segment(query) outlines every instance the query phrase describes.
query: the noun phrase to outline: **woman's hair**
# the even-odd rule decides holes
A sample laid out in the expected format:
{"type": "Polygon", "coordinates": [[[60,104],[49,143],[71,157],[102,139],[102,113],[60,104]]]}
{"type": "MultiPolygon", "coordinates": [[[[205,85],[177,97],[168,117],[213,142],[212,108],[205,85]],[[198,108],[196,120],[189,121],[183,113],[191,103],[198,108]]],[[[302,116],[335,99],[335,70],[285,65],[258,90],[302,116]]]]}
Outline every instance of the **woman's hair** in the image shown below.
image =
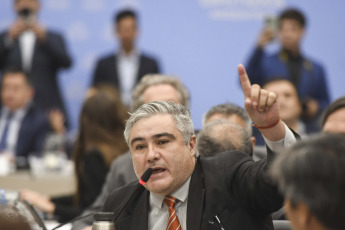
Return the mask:
{"type": "Polygon", "coordinates": [[[115,158],[128,150],[126,143],[123,136],[123,132],[125,127],[125,122],[129,116],[125,107],[122,103],[118,91],[114,88],[109,86],[107,87],[103,86],[96,89],[93,95],[86,99],[82,107],[79,120],[79,132],[73,156],[74,156],[75,167],[77,179],[77,201],[79,200],[80,192],[80,182],[84,169],[83,170],[84,155],[93,150],[97,150],[101,153],[108,168],[110,167],[111,163],[115,158]]]}

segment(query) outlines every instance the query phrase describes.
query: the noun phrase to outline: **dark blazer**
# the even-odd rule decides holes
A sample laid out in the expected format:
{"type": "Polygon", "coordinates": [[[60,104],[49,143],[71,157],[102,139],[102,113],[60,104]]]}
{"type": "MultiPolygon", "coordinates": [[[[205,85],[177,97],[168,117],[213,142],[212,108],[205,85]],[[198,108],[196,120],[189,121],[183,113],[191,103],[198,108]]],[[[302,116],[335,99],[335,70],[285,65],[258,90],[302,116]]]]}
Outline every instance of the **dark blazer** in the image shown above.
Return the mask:
{"type": "MultiPolygon", "coordinates": [[[[221,153],[209,158],[198,157],[194,171],[191,177],[189,189],[187,208],[187,230],[205,230],[220,229],[217,223],[212,224],[216,214],[219,218],[224,228],[234,230],[239,229],[243,230],[260,229],[264,230],[273,229],[272,221],[268,214],[282,207],[283,199],[279,194],[275,186],[271,184],[266,174],[267,164],[273,158],[273,153],[269,152],[268,161],[264,160],[255,162],[246,154],[236,151],[221,153]]],[[[117,230],[148,229],[149,197],[149,191],[143,188],[142,191],[128,204],[115,223],[117,230]]],[[[117,214],[134,191],[138,183],[133,183],[116,190],[112,192],[104,206],[103,211],[111,211],[117,214]]]]}
{"type": "MultiPolygon", "coordinates": [[[[289,80],[291,78],[288,67],[289,58],[283,51],[268,55],[261,49],[256,48],[254,51],[248,62],[246,69],[252,83],[261,85],[273,78],[282,77],[289,80]]],[[[327,85],[328,83],[326,75],[322,65],[308,58],[302,57],[303,61],[301,66],[299,83],[297,89],[299,95],[302,101],[308,99],[309,96],[318,101],[321,111],[327,107],[330,102],[330,99],[327,85]]]]}
{"type": "Polygon", "coordinates": [[[51,200],[55,205],[54,214],[60,222],[65,222],[70,220],[76,217],[82,213],[82,211],[92,204],[99,194],[104,183],[107,174],[109,170],[102,154],[99,149],[93,149],[85,153],[83,157],[83,165],[82,167],[83,173],[81,178],[79,178],[80,194],[80,198],[79,205],[75,205],[75,195],[73,194],[57,197],[52,198],[51,200]]]}
{"type": "MultiPolygon", "coordinates": [[[[116,58],[116,54],[112,54],[100,59],[98,62],[97,62],[92,81],[92,86],[101,83],[105,83],[110,84],[114,86],[119,90],[120,85],[116,58]]],[[[143,76],[150,73],[159,73],[160,71],[158,63],[154,58],[141,54],[143,55],[140,55],[139,66],[136,79],[136,83],[140,81],[143,76]]]]}
{"type": "MultiPolygon", "coordinates": [[[[106,177],[105,183],[104,183],[101,191],[94,203],[85,210],[82,214],[82,216],[101,210],[105,202],[112,191],[120,187],[128,184],[134,181],[138,181],[134,171],[132,159],[129,152],[118,157],[112,162],[111,167],[106,177]]],[[[85,218],[78,220],[73,223],[72,230],[78,230],[83,229],[93,223],[93,217],[92,215],[85,218]]]]}
{"type": "Polygon", "coordinates": [[[18,157],[23,157],[28,158],[29,154],[40,155],[42,150],[46,135],[50,129],[50,125],[48,120],[43,112],[39,109],[33,105],[30,105],[23,119],[20,127],[17,141],[16,145],[15,154],[18,157]]]}
{"type": "MultiPolygon", "coordinates": [[[[60,68],[66,68],[71,66],[72,61],[66,49],[64,41],[61,35],[47,30],[46,39],[43,43],[36,40],[34,47],[34,52],[32,62],[32,67],[30,73],[30,77],[35,90],[35,95],[34,99],[35,105],[44,110],[47,110],[55,108],[62,110],[66,114],[64,104],[60,94],[57,77],[57,73],[60,68]]],[[[16,39],[12,45],[7,45],[5,42],[7,34],[7,31],[0,34],[0,71],[2,71],[9,66],[15,66],[22,67],[21,51],[18,39],[16,39]]],[[[69,117],[65,116],[66,120],[69,117]]]]}

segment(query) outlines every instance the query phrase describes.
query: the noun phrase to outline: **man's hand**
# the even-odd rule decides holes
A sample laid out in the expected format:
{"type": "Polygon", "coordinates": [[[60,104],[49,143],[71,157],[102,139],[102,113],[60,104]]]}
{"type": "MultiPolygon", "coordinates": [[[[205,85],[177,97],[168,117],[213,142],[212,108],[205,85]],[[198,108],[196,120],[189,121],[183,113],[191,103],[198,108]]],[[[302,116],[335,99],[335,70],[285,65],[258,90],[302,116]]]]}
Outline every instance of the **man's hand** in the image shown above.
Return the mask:
{"type": "Polygon", "coordinates": [[[17,22],[16,20],[9,29],[8,34],[8,35],[11,40],[15,40],[20,34],[28,28],[26,23],[22,20],[17,20],[17,22]]]}
{"type": "Polygon", "coordinates": [[[32,30],[35,34],[39,41],[41,41],[41,42],[45,40],[46,36],[46,32],[45,28],[36,23],[29,23],[28,26],[28,28],[32,30]]]}
{"type": "Polygon", "coordinates": [[[257,46],[260,48],[264,48],[265,45],[274,40],[275,36],[275,31],[271,30],[273,29],[265,28],[260,35],[259,40],[258,38],[257,46]]]}
{"type": "Polygon", "coordinates": [[[259,128],[260,132],[268,139],[272,141],[282,140],[285,136],[285,127],[282,121],[280,121],[279,115],[279,109],[277,100],[277,96],[274,92],[270,92],[262,88],[257,84],[251,85],[249,78],[243,65],[238,65],[238,71],[239,75],[242,89],[245,99],[245,108],[248,114],[257,127],[264,127],[263,129],[259,128]]]}
{"type": "Polygon", "coordinates": [[[66,131],[64,124],[65,120],[64,115],[59,109],[54,109],[50,111],[48,116],[49,116],[50,123],[54,131],[59,134],[63,135],[67,132],[66,131]]]}

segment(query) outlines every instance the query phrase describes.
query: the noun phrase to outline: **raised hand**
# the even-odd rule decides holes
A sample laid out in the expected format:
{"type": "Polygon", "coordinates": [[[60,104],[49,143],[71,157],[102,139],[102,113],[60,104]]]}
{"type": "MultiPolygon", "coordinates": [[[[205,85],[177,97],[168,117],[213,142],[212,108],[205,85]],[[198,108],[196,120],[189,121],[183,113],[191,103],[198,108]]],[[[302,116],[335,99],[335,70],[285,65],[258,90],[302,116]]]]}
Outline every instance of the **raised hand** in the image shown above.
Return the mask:
{"type": "Polygon", "coordinates": [[[257,44],[259,48],[264,48],[265,45],[274,40],[275,36],[275,31],[271,29],[267,28],[265,28],[260,35],[259,39],[258,40],[257,44]]]}
{"type": "Polygon", "coordinates": [[[243,65],[238,65],[238,71],[239,75],[242,89],[245,99],[245,108],[249,115],[252,120],[266,138],[273,141],[282,139],[285,135],[285,128],[279,117],[279,110],[277,100],[277,96],[274,92],[270,92],[262,88],[257,84],[251,85],[249,78],[243,65]]]}
{"type": "Polygon", "coordinates": [[[46,32],[45,28],[34,22],[28,24],[29,29],[31,29],[35,34],[39,41],[44,41],[46,37],[46,32]]]}
{"type": "Polygon", "coordinates": [[[21,33],[27,29],[27,24],[22,20],[17,20],[17,22],[16,20],[9,29],[8,34],[10,38],[10,39],[15,40],[21,33]]]}

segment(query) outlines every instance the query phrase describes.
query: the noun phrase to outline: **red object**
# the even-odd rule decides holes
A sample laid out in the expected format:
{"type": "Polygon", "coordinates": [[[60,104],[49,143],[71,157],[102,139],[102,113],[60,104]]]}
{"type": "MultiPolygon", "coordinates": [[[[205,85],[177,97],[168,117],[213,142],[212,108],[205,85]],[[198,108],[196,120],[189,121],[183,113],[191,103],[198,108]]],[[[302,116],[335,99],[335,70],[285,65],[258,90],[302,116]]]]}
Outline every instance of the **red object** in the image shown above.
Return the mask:
{"type": "Polygon", "coordinates": [[[262,126],[258,126],[255,124],[253,124],[253,126],[259,129],[266,129],[271,128],[278,124],[280,120],[280,117],[278,117],[277,121],[272,124],[268,126],[264,126],[260,127],[262,126]]]}
{"type": "Polygon", "coordinates": [[[139,180],[139,184],[144,185],[146,182],[141,179],[139,180]]]}
{"type": "Polygon", "coordinates": [[[181,226],[177,217],[174,206],[175,206],[176,202],[176,198],[171,196],[166,196],[164,200],[164,201],[167,205],[169,208],[169,215],[168,222],[166,230],[181,230],[181,226]]]}

